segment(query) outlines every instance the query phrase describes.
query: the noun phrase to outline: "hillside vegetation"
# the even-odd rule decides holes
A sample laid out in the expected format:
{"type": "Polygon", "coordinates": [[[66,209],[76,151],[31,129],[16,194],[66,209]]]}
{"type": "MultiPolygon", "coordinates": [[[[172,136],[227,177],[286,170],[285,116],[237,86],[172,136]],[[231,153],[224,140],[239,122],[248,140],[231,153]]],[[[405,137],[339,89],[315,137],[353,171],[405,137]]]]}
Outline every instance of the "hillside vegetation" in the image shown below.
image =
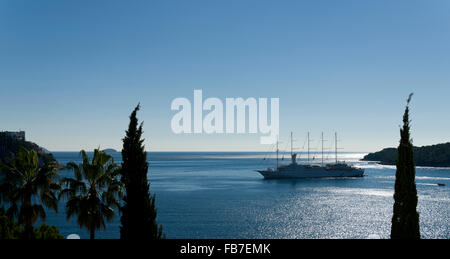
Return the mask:
{"type": "MultiPolygon", "coordinates": [[[[441,144],[419,147],[414,147],[414,161],[417,166],[444,167],[450,167],[450,143],[445,143],[441,144]]],[[[367,161],[376,161],[382,164],[391,165],[395,165],[397,157],[397,148],[385,148],[383,150],[366,155],[362,160],[367,161]]]]}
{"type": "Polygon", "coordinates": [[[0,132],[0,162],[5,162],[9,159],[15,156],[20,148],[24,148],[28,150],[35,150],[38,156],[39,162],[41,165],[46,163],[50,161],[55,161],[53,155],[45,152],[45,150],[36,144],[28,141],[19,140],[12,137],[6,134],[7,133],[0,132]]]}

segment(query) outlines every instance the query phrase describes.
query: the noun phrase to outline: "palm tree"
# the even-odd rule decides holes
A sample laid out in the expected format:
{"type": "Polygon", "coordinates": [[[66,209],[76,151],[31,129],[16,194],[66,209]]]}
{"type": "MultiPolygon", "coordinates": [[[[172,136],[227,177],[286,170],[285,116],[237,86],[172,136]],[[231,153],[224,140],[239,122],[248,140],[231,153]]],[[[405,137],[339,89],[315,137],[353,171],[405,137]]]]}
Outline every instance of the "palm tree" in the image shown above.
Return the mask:
{"type": "Polygon", "coordinates": [[[67,164],[68,169],[73,170],[75,178],[62,178],[62,184],[65,188],[60,195],[68,199],[66,206],[67,220],[76,215],[79,227],[86,227],[90,234],[91,239],[95,239],[95,231],[102,227],[106,229],[105,219],[110,222],[115,216],[115,212],[114,208],[119,208],[119,203],[118,199],[122,197],[122,186],[118,178],[120,170],[119,165],[115,164],[113,158],[106,153],[96,149],[91,163],[84,149],[80,153],[83,159],[82,163],[78,165],[73,162],[67,164]]]}
{"type": "Polygon", "coordinates": [[[56,162],[52,161],[40,166],[37,154],[34,150],[27,150],[21,147],[16,156],[8,162],[1,165],[0,194],[2,201],[8,202],[10,206],[7,212],[8,216],[13,217],[18,217],[18,223],[25,226],[24,238],[33,239],[34,235],[33,224],[40,218],[45,222],[46,214],[43,205],[50,209],[57,211],[58,200],[55,193],[60,190],[60,186],[58,182],[59,175],[56,162]]]}

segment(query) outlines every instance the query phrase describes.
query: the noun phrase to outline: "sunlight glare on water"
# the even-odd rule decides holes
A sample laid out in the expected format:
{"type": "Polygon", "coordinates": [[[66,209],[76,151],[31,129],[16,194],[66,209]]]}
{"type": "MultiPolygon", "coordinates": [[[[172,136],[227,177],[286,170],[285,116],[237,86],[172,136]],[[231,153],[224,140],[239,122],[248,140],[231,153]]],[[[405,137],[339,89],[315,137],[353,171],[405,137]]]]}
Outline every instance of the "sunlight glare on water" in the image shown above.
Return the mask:
{"type": "MultiPolygon", "coordinates": [[[[332,179],[265,180],[254,170],[267,168],[275,163],[273,159],[263,160],[265,153],[149,153],[150,165],[149,176],[151,183],[151,192],[156,194],[156,200],[158,211],[158,222],[163,225],[167,238],[389,238],[393,201],[393,189],[395,178],[395,166],[385,166],[370,162],[357,161],[365,154],[359,153],[347,153],[341,157],[347,161],[365,169],[366,176],[362,178],[332,179]]],[[[421,225],[421,234],[423,238],[450,238],[450,169],[417,168],[416,179],[419,198],[418,207],[421,225]],[[437,186],[438,181],[446,186],[437,186]]],[[[47,223],[57,226],[63,235],[77,233],[83,238],[90,237],[85,229],[80,230],[74,219],[67,222],[64,213],[64,204],[61,200],[59,215],[49,211],[47,223]]],[[[99,238],[119,238],[120,218],[116,217],[106,228],[95,234],[99,238]]],[[[55,157],[64,164],[70,161],[81,162],[78,153],[54,153],[55,157]]],[[[115,160],[120,163],[120,153],[116,153],[115,160]]],[[[73,175],[71,172],[62,171],[63,176],[73,175]]],[[[300,162],[305,161],[305,156],[300,154],[300,162]]],[[[288,163],[289,159],[284,159],[281,163],[288,163]]],[[[326,162],[332,162],[331,158],[326,162]]]]}

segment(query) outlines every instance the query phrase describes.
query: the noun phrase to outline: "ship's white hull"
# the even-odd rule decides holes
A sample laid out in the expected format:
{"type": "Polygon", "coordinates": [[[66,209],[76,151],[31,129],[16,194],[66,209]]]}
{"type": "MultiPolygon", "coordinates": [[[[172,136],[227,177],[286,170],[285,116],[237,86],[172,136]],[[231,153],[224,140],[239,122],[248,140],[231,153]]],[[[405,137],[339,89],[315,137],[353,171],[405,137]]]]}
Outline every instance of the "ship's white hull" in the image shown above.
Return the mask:
{"type": "Polygon", "coordinates": [[[303,166],[297,166],[289,168],[284,168],[277,170],[257,170],[266,179],[284,179],[307,178],[315,178],[348,177],[362,177],[364,174],[364,170],[355,168],[351,170],[345,169],[341,170],[335,169],[328,169],[325,167],[303,166]]]}

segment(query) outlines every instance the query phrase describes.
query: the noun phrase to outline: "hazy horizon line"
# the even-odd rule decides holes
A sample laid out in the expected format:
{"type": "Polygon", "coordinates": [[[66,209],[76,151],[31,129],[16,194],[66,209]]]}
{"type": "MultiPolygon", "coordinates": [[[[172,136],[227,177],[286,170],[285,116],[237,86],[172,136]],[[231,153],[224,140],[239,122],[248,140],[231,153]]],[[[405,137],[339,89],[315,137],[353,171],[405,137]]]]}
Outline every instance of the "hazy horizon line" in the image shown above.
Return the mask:
{"type": "MultiPolygon", "coordinates": [[[[163,153],[177,153],[175,152],[182,153],[235,153],[243,152],[248,153],[276,153],[276,151],[253,151],[249,150],[239,151],[219,151],[215,150],[201,151],[195,150],[191,151],[187,150],[169,150],[171,151],[165,150],[147,150],[144,152],[151,153],[156,153],[154,152],[163,153]]],[[[375,152],[377,151],[341,151],[337,153],[368,153],[375,152]]],[[[49,150],[48,149],[49,153],[60,152],[60,153],[67,152],[80,152],[80,150],[76,151],[71,150],[61,151],[53,151],[49,150]]],[[[336,152],[332,151],[324,151],[324,153],[329,154],[333,154],[336,152]]],[[[307,151],[299,151],[295,152],[292,153],[307,153],[309,152],[307,151]]],[[[309,153],[323,153],[320,151],[311,151],[309,153]]],[[[290,151],[279,151],[279,153],[290,153],[290,151]]],[[[118,153],[121,153],[121,150],[112,149],[114,150],[118,153]]],[[[87,152],[92,152],[95,150],[84,150],[87,152]]],[[[111,149],[113,148],[110,148],[106,149],[100,149],[102,150],[106,150],[111,149]]]]}

